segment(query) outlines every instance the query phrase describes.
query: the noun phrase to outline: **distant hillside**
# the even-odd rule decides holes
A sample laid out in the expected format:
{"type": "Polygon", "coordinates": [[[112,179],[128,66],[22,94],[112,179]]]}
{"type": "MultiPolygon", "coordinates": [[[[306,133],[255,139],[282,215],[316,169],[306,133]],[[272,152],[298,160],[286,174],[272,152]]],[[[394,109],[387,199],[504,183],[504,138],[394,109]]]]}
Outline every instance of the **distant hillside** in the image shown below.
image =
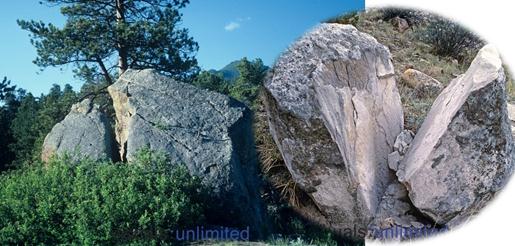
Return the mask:
{"type": "MultiPolygon", "coordinates": [[[[226,80],[232,82],[236,80],[239,76],[240,75],[238,70],[237,67],[241,60],[237,60],[230,63],[221,69],[219,70],[212,69],[208,71],[214,74],[219,74],[226,80]]],[[[267,70],[270,68],[268,66],[264,66],[266,67],[266,71],[267,70]]]]}
{"type": "Polygon", "coordinates": [[[238,60],[230,63],[217,72],[222,75],[224,79],[231,81],[235,80],[239,75],[239,73],[237,69],[237,66],[240,62],[240,60],[238,60]]]}

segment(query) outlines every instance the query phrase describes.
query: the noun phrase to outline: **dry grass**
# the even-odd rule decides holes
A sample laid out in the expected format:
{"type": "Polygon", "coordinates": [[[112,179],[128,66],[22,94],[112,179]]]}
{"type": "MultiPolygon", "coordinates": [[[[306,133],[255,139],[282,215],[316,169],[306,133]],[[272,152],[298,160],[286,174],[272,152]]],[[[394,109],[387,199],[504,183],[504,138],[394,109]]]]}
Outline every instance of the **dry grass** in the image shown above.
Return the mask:
{"type": "Polygon", "coordinates": [[[270,133],[268,124],[267,115],[265,109],[263,92],[256,101],[256,107],[254,117],[254,134],[256,138],[256,145],[260,160],[262,172],[266,179],[276,190],[280,192],[282,198],[287,201],[292,207],[298,207],[300,204],[299,200],[302,192],[292,178],[285,164],[281,154],[274,141],[270,133]]]}
{"type": "Polygon", "coordinates": [[[509,69],[506,67],[504,68],[507,78],[507,83],[506,87],[507,93],[508,101],[513,102],[515,102],[515,81],[512,76],[509,69]]]}

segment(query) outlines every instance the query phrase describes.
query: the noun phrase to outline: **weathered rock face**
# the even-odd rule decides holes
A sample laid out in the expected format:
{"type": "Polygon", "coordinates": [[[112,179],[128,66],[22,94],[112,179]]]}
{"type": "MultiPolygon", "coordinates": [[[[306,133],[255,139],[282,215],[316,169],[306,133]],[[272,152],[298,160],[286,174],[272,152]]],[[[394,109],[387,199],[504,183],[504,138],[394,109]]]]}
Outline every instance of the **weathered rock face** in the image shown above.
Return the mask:
{"type": "Polygon", "coordinates": [[[265,85],[267,92],[266,100],[270,129],[276,143],[295,182],[309,195],[325,218],[314,218],[336,230],[355,226],[366,228],[375,212],[387,186],[393,178],[387,163],[388,154],[392,152],[395,139],[403,127],[403,116],[399,94],[397,90],[390,54],[387,48],[379,43],[372,37],[356,30],[353,26],[336,24],[322,24],[295,43],[276,63],[265,85]]]}
{"type": "Polygon", "coordinates": [[[122,147],[120,152],[122,159],[130,162],[136,153],[143,148],[164,152],[170,158],[172,163],[183,163],[187,165],[191,173],[202,178],[204,184],[210,188],[214,199],[212,204],[218,207],[207,215],[219,222],[231,226],[249,226],[253,236],[259,237],[265,224],[264,219],[265,215],[259,195],[259,181],[257,173],[257,160],[253,144],[251,113],[244,105],[223,95],[199,89],[191,85],[177,82],[172,79],[160,75],[152,70],[128,70],[108,90],[113,99],[117,120],[116,132],[118,141],[122,147]]]}
{"type": "Polygon", "coordinates": [[[443,85],[435,79],[417,70],[413,69],[407,69],[402,75],[403,81],[409,86],[415,89],[418,96],[429,96],[436,95],[443,89],[443,85]]]}
{"type": "Polygon", "coordinates": [[[42,160],[46,162],[52,155],[60,155],[65,153],[70,154],[72,158],[77,160],[86,157],[95,160],[107,159],[116,160],[116,144],[108,117],[103,113],[98,110],[98,105],[93,105],[89,98],[72,106],[71,112],[67,115],[63,121],[54,126],[50,133],[46,137],[42,149],[42,160]]]}
{"type": "Polygon", "coordinates": [[[514,158],[514,146],[510,128],[506,103],[505,78],[499,55],[494,47],[486,46],[479,53],[466,73],[453,81],[437,98],[410,147],[397,172],[399,178],[408,188],[410,198],[416,208],[439,224],[445,224],[451,227],[458,224],[479,210],[506,182],[512,173],[514,158]]]}

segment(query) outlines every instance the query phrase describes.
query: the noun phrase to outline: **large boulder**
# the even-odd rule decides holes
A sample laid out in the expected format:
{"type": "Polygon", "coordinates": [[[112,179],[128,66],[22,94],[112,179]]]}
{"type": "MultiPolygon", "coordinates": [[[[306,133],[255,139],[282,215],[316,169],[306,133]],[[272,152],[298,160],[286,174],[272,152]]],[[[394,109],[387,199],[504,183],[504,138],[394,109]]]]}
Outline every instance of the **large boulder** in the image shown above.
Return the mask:
{"type": "Polygon", "coordinates": [[[165,153],[173,164],[186,164],[192,174],[200,177],[212,196],[213,211],[208,211],[207,215],[211,222],[221,223],[226,226],[249,226],[253,237],[261,237],[265,225],[265,214],[258,189],[260,184],[257,169],[257,158],[253,142],[251,112],[242,104],[224,95],[197,88],[189,84],[179,82],[159,74],[153,70],[127,70],[108,90],[112,97],[116,116],[116,135],[121,147],[120,153],[121,159],[130,162],[139,150],[146,148],[165,153]]]}
{"type": "Polygon", "coordinates": [[[479,53],[466,73],[452,81],[437,98],[399,167],[397,174],[400,180],[407,187],[411,201],[420,211],[440,225],[455,226],[474,214],[503,187],[512,173],[514,160],[514,147],[507,110],[505,86],[505,77],[499,55],[493,46],[486,46],[479,53]]]}
{"type": "Polygon", "coordinates": [[[105,114],[98,109],[98,105],[94,105],[89,98],[72,106],[71,111],[64,120],[54,126],[51,131],[46,137],[42,149],[42,160],[46,162],[54,155],[69,154],[75,160],[85,158],[89,158],[95,160],[117,160],[116,155],[117,146],[114,140],[114,136],[109,119],[105,114]]]}
{"type": "Polygon", "coordinates": [[[279,58],[265,83],[266,91],[266,106],[269,117],[269,124],[272,135],[296,184],[307,193],[320,212],[320,217],[312,219],[337,231],[347,228],[366,228],[373,216],[388,184],[393,180],[393,175],[388,168],[387,157],[393,150],[394,141],[403,128],[403,116],[400,98],[394,77],[394,71],[389,50],[368,34],[362,33],[352,26],[337,24],[322,24],[307,34],[294,44],[279,58]]]}

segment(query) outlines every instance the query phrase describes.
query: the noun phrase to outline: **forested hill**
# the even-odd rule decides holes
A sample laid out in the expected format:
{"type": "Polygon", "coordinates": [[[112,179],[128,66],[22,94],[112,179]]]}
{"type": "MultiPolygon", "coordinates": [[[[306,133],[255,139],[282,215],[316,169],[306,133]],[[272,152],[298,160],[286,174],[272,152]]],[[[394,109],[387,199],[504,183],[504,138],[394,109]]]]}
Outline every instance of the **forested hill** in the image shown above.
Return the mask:
{"type": "MultiPolygon", "coordinates": [[[[238,70],[238,66],[242,63],[242,60],[236,60],[228,64],[221,69],[220,70],[210,69],[209,72],[213,74],[220,75],[227,81],[231,83],[235,81],[239,76],[240,74],[238,70]]],[[[263,65],[263,66],[264,71],[269,69],[269,67],[265,65],[263,65]]]]}

